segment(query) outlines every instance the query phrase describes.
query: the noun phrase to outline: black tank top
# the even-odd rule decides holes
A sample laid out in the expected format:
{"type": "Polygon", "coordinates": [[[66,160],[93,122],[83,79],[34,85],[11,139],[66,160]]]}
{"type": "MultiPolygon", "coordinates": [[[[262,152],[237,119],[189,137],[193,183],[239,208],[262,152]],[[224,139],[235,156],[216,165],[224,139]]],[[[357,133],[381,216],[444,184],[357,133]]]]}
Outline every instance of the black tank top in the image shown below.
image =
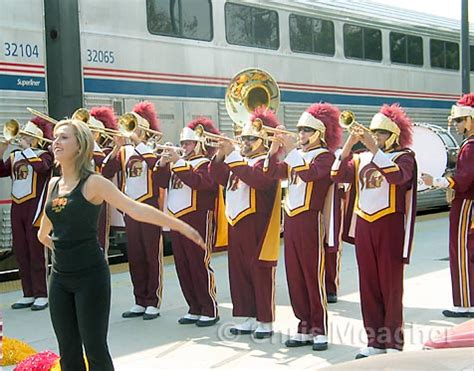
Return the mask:
{"type": "Polygon", "coordinates": [[[82,190],[84,184],[87,178],[80,180],[76,187],[68,194],[61,196],[58,195],[58,186],[59,180],[55,183],[50,196],[46,204],[45,211],[53,226],[53,237],[54,247],[52,256],[53,258],[53,271],[61,273],[78,272],[105,263],[105,259],[98,240],[98,219],[102,205],[95,205],[86,200],[83,195],[82,190]]]}

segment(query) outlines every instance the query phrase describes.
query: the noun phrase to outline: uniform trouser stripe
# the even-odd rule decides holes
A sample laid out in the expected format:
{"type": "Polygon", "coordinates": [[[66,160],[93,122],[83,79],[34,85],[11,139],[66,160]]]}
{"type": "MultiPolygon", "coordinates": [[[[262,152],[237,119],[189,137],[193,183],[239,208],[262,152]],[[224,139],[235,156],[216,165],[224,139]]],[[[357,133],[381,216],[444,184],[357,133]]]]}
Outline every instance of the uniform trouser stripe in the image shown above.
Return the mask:
{"type": "Polygon", "coordinates": [[[472,200],[463,200],[461,208],[458,230],[458,259],[459,281],[461,303],[463,307],[471,307],[470,294],[470,289],[469,285],[470,279],[468,251],[468,236],[470,225],[470,219],[473,202],[472,200]]]}
{"type": "Polygon", "coordinates": [[[321,299],[321,303],[324,308],[323,315],[324,333],[327,334],[327,301],[325,285],[325,260],[324,241],[324,237],[325,229],[323,224],[322,215],[321,213],[318,213],[318,227],[319,249],[319,260],[318,265],[319,272],[318,276],[319,284],[319,294],[321,299]]]}

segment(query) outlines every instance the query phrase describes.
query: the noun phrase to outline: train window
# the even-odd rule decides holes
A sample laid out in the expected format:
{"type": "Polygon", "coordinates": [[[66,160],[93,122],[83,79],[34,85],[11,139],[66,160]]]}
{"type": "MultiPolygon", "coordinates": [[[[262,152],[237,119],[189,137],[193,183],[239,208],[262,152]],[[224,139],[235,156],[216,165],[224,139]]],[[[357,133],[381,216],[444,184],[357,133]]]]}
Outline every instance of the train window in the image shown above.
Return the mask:
{"type": "Polygon", "coordinates": [[[459,47],[458,43],[451,42],[440,40],[434,39],[430,39],[430,53],[431,67],[434,67],[448,69],[459,70],[459,47]]]}
{"type": "Polygon", "coordinates": [[[423,42],[421,37],[408,35],[400,33],[394,32],[390,32],[390,57],[392,62],[397,63],[414,65],[423,66],[423,42]]]}
{"type": "Polygon", "coordinates": [[[149,32],[153,34],[183,38],[198,40],[209,41],[213,39],[212,16],[212,6],[210,0],[147,0],[147,22],[149,32]]]}
{"type": "Polygon", "coordinates": [[[362,27],[356,25],[344,24],[344,53],[346,58],[352,58],[376,61],[382,61],[382,38],[381,31],[377,29],[362,27]]]}
{"type": "Polygon", "coordinates": [[[279,44],[278,12],[234,3],[226,3],[225,10],[226,37],[229,44],[271,49],[279,49],[279,44]]]}
{"type": "Polygon", "coordinates": [[[290,46],[292,51],[305,53],[329,55],[333,56],[335,52],[334,29],[334,24],[330,21],[291,14],[289,19],[290,33],[290,46]]]}

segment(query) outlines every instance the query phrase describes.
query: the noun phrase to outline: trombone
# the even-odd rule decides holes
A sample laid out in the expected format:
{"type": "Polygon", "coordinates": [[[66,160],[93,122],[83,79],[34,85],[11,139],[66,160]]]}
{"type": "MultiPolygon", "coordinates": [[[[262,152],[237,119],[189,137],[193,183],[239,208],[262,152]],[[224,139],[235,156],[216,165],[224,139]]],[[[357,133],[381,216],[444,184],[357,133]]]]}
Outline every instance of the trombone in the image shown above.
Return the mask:
{"type": "Polygon", "coordinates": [[[55,125],[58,121],[51,117],[41,112],[36,110],[29,107],[26,107],[26,108],[29,112],[35,116],[41,117],[42,118],[53,125],[55,125]]]}
{"type": "Polygon", "coordinates": [[[72,118],[83,122],[88,126],[91,131],[96,132],[101,134],[109,140],[113,140],[112,136],[121,136],[121,131],[107,128],[98,127],[91,123],[91,116],[88,110],[84,108],[79,108],[73,113],[72,118]]]}
{"type": "Polygon", "coordinates": [[[151,137],[156,136],[159,141],[163,137],[163,133],[149,128],[148,126],[148,122],[143,118],[139,115],[134,112],[129,112],[119,117],[119,130],[122,136],[128,138],[132,136],[132,135],[138,128],[144,131],[151,137]]]}
{"type": "Polygon", "coordinates": [[[41,141],[45,143],[53,143],[53,141],[49,139],[43,137],[24,130],[20,129],[20,123],[14,119],[10,119],[4,123],[3,133],[3,137],[8,144],[18,138],[18,136],[23,135],[32,137],[41,141]]]}
{"type": "Polygon", "coordinates": [[[347,110],[340,112],[339,121],[339,125],[345,129],[350,132],[352,132],[355,127],[360,128],[370,133],[371,133],[370,129],[369,129],[355,120],[355,114],[351,111],[347,110]]]}

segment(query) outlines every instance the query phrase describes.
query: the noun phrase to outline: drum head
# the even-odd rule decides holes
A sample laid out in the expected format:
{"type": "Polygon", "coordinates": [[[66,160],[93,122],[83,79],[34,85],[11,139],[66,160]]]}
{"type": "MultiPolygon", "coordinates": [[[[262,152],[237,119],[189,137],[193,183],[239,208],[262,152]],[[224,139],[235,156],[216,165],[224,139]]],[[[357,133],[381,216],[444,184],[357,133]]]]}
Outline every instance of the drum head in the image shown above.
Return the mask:
{"type": "Polygon", "coordinates": [[[418,166],[418,191],[422,191],[428,189],[428,188],[421,179],[421,173],[431,174],[434,177],[441,177],[444,173],[447,166],[448,158],[447,150],[445,144],[436,130],[428,125],[416,125],[413,129],[413,142],[410,147],[415,153],[418,166]]]}

